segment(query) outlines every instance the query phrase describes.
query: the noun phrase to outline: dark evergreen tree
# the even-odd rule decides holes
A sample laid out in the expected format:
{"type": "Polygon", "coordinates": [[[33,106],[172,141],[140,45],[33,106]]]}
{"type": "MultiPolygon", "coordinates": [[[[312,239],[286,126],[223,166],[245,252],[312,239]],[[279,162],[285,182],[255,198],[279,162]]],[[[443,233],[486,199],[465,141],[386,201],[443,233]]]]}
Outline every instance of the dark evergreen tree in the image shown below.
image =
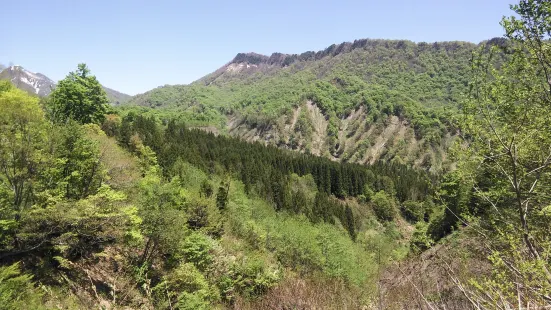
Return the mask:
{"type": "Polygon", "coordinates": [[[206,198],[210,198],[213,194],[214,190],[212,184],[208,180],[204,180],[201,184],[201,188],[200,195],[206,197],[206,198]]]}
{"type": "Polygon", "coordinates": [[[218,209],[222,211],[226,209],[228,203],[229,191],[229,187],[230,183],[222,181],[218,189],[216,197],[216,204],[218,208],[218,209]]]}
{"type": "Polygon", "coordinates": [[[352,240],[355,240],[357,235],[356,234],[356,230],[355,225],[354,216],[350,207],[346,205],[345,212],[345,217],[344,221],[346,228],[351,236],[352,240]]]}

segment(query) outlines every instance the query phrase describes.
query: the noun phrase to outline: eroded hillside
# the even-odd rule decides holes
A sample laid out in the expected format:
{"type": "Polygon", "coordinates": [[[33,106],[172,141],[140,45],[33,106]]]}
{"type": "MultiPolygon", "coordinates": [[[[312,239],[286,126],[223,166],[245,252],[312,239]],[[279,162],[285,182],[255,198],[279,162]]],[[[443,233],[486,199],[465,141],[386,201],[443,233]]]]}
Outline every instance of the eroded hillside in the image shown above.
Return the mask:
{"type": "MultiPolygon", "coordinates": [[[[414,128],[408,120],[394,115],[388,116],[384,119],[374,122],[369,118],[369,114],[365,107],[361,106],[343,118],[338,119],[336,135],[328,136],[329,119],[312,100],[305,103],[293,109],[291,113],[279,117],[274,125],[262,127],[251,126],[244,119],[234,116],[228,118],[227,129],[230,135],[241,138],[249,142],[258,141],[289,149],[327,157],[333,160],[365,164],[374,164],[378,159],[400,163],[409,163],[419,167],[437,169],[441,169],[448,164],[446,155],[446,151],[453,141],[455,136],[448,133],[442,139],[442,144],[433,144],[425,139],[416,136],[414,128]]],[[[211,131],[211,128],[203,127],[204,130],[211,131]]]]}
{"type": "Polygon", "coordinates": [[[176,114],[191,126],[243,138],[248,141],[261,141],[286,148],[328,157],[334,160],[362,163],[372,163],[379,159],[409,164],[439,171],[447,166],[445,154],[456,131],[452,116],[456,113],[461,95],[466,92],[470,71],[469,63],[473,51],[489,44],[499,44],[500,40],[492,40],[478,45],[462,42],[415,43],[408,41],[376,40],[358,40],[351,43],[333,45],[322,51],[293,55],[278,53],[267,56],[251,53],[238,54],[233,60],[216,71],[189,85],[164,86],[134,97],[124,109],[143,106],[155,109],[154,114],[162,118],[176,114]]]}

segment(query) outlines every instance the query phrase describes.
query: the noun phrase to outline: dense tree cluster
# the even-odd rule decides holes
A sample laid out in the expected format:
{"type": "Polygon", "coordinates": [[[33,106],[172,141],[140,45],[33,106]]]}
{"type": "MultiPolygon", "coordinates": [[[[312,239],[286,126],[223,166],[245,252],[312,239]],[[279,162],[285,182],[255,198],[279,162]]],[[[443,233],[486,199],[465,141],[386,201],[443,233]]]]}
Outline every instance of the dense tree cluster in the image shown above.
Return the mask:
{"type": "MultiPolygon", "coordinates": [[[[139,115],[103,115],[101,127],[89,123],[98,110],[56,109],[51,97],[43,102],[15,88],[7,81],[0,84],[0,163],[0,298],[7,307],[20,307],[24,298],[30,307],[39,309],[44,301],[72,308],[84,308],[122,293],[124,298],[113,298],[113,305],[135,306],[146,301],[157,308],[207,309],[220,304],[230,305],[238,299],[257,297],[265,293],[282,279],[285,268],[326,281],[336,278],[352,288],[373,281],[374,264],[365,245],[373,238],[384,238],[384,232],[392,227],[375,226],[367,204],[374,190],[385,189],[397,200],[398,191],[404,199],[422,199],[430,189],[426,174],[400,166],[376,165],[370,169],[358,165],[342,164],[325,159],[189,129],[179,121],[163,122],[139,115]],[[96,263],[117,276],[108,280],[87,268],[96,263]],[[72,293],[59,292],[68,286],[80,289],[84,297],[76,302],[72,293]],[[403,175],[406,182],[417,182],[413,191],[403,183],[392,181],[394,174],[403,175]],[[34,281],[47,283],[48,293],[43,294],[35,288],[34,281]],[[369,224],[376,233],[368,238],[363,233],[369,224]],[[104,259],[116,261],[106,264],[97,263],[104,259]]],[[[60,89],[59,98],[84,97],[91,91],[86,84],[60,89]]],[[[396,257],[404,256],[404,247],[399,244],[397,236],[388,238],[383,248],[396,257]]]]}
{"type": "Polygon", "coordinates": [[[105,169],[102,165],[98,145],[88,138],[88,133],[99,129],[96,125],[82,126],[71,121],[61,126],[48,121],[37,99],[13,87],[7,82],[2,82],[0,89],[0,108],[3,112],[0,118],[0,198],[0,260],[10,261],[30,255],[42,256],[45,260],[54,259],[59,265],[66,259],[86,255],[101,245],[122,238],[128,223],[128,217],[123,213],[130,207],[124,203],[124,194],[110,188],[105,169]]]}
{"type": "Polygon", "coordinates": [[[167,177],[172,177],[172,167],[182,159],[207,172],[213,172],[222,169],[243,182],[246,193],[254,193],[274,203],[275,210],[287,210],[305,214],[314,222],[321,220],[332,222],[335,217],[354,234],[354,224],[353,215],[345,203],[330,199],[330,195],[342,199],[346,197],[357,197],[364,194],[366,188],[376,191],[386,190],[391,200],[406,201],[422,201],[431,192],[429,174],[401,165],[380,163],[370,167],[353,164],[342,164],[320,157],[281,150],[275,147],[255,143],[251,144],[238,139],[215,135],[199,130],[190,130],[182,123],[172,120],[164,127],[154,118],[131,114],[123,117],[118,138],[123,143],[130,146],[134,134],[157,154],[157,158],[167,177]],[[311,175],[317,192],[315,202],[304,200],[305,193],[294,192],[292,174],[303,176],[311,175]]]}

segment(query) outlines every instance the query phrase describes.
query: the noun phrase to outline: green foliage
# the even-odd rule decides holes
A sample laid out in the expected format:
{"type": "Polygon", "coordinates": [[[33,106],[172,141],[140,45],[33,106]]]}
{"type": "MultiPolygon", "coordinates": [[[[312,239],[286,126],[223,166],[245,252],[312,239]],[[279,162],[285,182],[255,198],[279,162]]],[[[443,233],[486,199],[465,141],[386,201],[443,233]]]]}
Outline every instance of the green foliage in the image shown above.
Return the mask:
{"type": "Polygon", "coordinates": [[[237,75],[207,76],[203,80],[188,86],[166,86],[158,88],[134,99],[133,103],[155,107],[177,107],[181,110],[193,110],[199,105],[204,109],[222,110],[223,105],[229,105],[233,109],[250,116],[255,112],[269,116],[286,111],[288,107],[298,104],[302,98],[306,97],[318,103],[324,111],[334,111],[337,117],[341,117],[355,107],[363,103],[379,107],[389,113],[400,112],[399,102],[416,100],[420,102],[434,103],[439,101],[443,103],[455,100],[467,82],[469,56],[475,45],[461,42],[446,42],[433,44],[383,40],[358,40],[353,43],[343,43],[338,53],[325,54],[334,57],[307,59],[301,59],[292,65],[268,72],[260,76],[241,74],[237,75]],[[216,79],[215,83],[207,83],[211,79],[216,79]]]}
{"type": "Polygon", "coordinates": [[[13,84],[10,81],[6,80],[0,80],[0,93],[3,92],[10,90],[14,88],[13,84]]]}
{"type": "Polygon", "coordinates": [[[56,165],[52,167],[48,170],[50,179],[55,181],[58,184],[47,184],[51,188],[58,188],[65,198],[74,199],[84,198],[97,190],[106,177],[105,172],[101,164],[98,143],[86,137],[86,129],[71,121],[70,121],[62,127],[57,129],[55,138],[59,140],[60,144],[53,155],[56,159],[56,165]]]}
{"type": "Polygon", "coordinates": [[[10,310],[27,309],[46,309],[42,303],[42,293],[34,286],[31,275],[21,273],[19,263],[7,266],[0,266],[0,309],[10,310]]]}
{"type": "Polygon", "coordinates": [[[20,90],[11,87],[0,93],[0,110],[2,110],[0,117],[0,181],[7,186],[0,187],[0,200],[3,213],[3,217],[14,218],[16,214],[32,204],[34,184],[37,180],[39,171],[43,166],[45,154],[47,147],[47,134],[48,126],[44,118],[44,114],[39,105],[37,98],[32,97],[20,90]]]}
{"type": "MultiPolygon", "coordinates": [[[[429,191],[429,178],[425,173],[399,164],[377,163],[370,167],[351,164],[341,164],[312,155],[292,153],[259,144],[250,144],[237,139],[209,134],[199,130],[190,130],[184,125],[175,121],[169,121],[166,127],[162,126],[154,119],[130,114],[123,118],[119,140],[133,150],[135,145],[129,137],[133,137],[155,151],[165,174],[173,175],[175,166],[182,161],[186,161],[209,173],[217,169],[221,169],[244,182],[246,193],[253,193],[273,202],[276,209],[300,212],[313,219],[322,213],[322,219],[329,221],[334,214],[339,219],[344,219],[345,209],[338,211],[319,212],[309,205],[311,198],[305,200],[307,205],[293,204],[293,199],[302,199],[307,190],[302,186],[293,189],[293,180],[287,176],[294,173],[301,177],[311,174],[318,191],[341,198],[360,195],[365,186],[379,190],[388,190],[391,195],[395,194],[400,201],[410,200],[422,200],[429,191]]],[[[221,203],[224,198],[226,183],[218,192],[221,203]]],[[[218,207],[223,207],[222,202],[218,207]]]]}
{"type": "Polygon", "coordinates": [[[88,251],[87,247],[92,244],[97,245],[117,238],[117,234],[108,237],[114,226],[125,227],[126,216],[120,216],[124,209],[111,210],[112,206],[121,202],[121,194],[110,190],[107,186],[99,187],[106,175],[99,161],[100,156],[96,144],[85,136],[85,130],[78,125],[69,123],[63,128],[48,124],[36,99],[16,89],[10,89],[0,93],[0,106],[4,112],[1,117],[0,158],[0,180],[3,184],[0,188],[0,216],[1,230],[0,241],[3,245],[0,256],[9,256],[33,250],[57,249],[50,254],[76,255],[88,251]],[[62,241],[63,249],[53,246],[62,241]],[[52,229],[45,231],[43,224],[52,229]]]}
{"type": "Polygon", "coordinates": [[[463,177],[459,171],[455,171],[447,174],[444,176],[437,195],[442,204],[440,207],[442,210],[431,222],[429,226],[428,231],[432,238],[437,241],[454,230],[458,228],[460,224],[470,217],[475,212],[471,200],[473,183],[463,177]]]}
{"type": "Polygon", "coordinates": [[[54,90],[50,95],[48,103],[52,119],[58,122],[64,122],[71,119],[83,124],[90,123],[95,123],[100,124],[104,121],[107,110],[108,99],[104,90],[97,80],[95,76],[90,75],[90,71],[85,64],[79,64],[77,70],[68,74],[67,77],[59,82],[54,90]]]}
{"type": "Polygon", "coordinates": [[[141,226],[142,233],[147,239],[141,258],[141,263],[150,262],[160,255],[174,255],[178,249],[174,246],[180,244],[184,241],[188,234],[187,225],[188,219],[182,211],[185,210],[186,195],[185,191],[179,188],[177,182],[166,183],[162,181],[154,167],[152,167],[139,184],[140,190],[140,215],[143,219],[141,226]]]}
{"type": "Polygon", "coordinates": [[[213,194],[214,190],[212,185],[209,181],[205,179],[201,184],[201,195],[203,195],[207,198],[210,198],[213,194]]]}
{"type": "Polygon", "coordinates": [[[1,253],[8,256],[29,251],[47,251],[49,255],[70,258],[80,257],[102,248],[102,245],[124,240],[126,234],[136,229],[136,221],[132,221],[129,217],[132,213],[132,206],[127,205],[125,194],[114,191],[104,184],[95,195],[76,201],[63,201],[46,208],[34,207],[20,217],[18,228],[11,234],[14,239],[13,247],[5,249],[1,253]]]}
{"type": "MultiPolygon", "coordinates": [[[[406,251],[399,229],[391,222],[397,215],[397,202],[404,202],[403,213],[412,220],[422,220],[428,211],[419,202],[432,195],[431,183],[437,178],[404,165],[400,158],[367,166],[339,163],[331,160],[213,134],[187,127],[201,124],[223,127],[230,115],[261,131],[280,126],[278,118],[301,106],[294,133],[297,146],[307,148],[317,125],[306,112],[312,101],[321,108],[328,124],[327,143],[332,153],[344,151],[338,144],[342,121],[359,106],[366,111],[365,123],[388,125],[389,120],[409,118],[418,137],[436,146],[451,127],[442,109],[455,102],[457,94],[447,86],[458,77],[450,74],[464,69],[461,62],[473,46],[456,43],[432,46],[402,41],[361,41],[353,48],[345,44],[312,57],[325,63],[327,56],[335,57],[329,69],[301,56],[285,59],[286,68],[277,68],[253,82],[247,75],[236,81],[224,76],[207,86],[197,82],[189,86],[163,87],[146,95],[147,103],[158,107],[171,100],[173,110],[141,111],[106,116],[105,96],[84,64],[62,81],[46,104],[54,124],[45,118],[38,101],[0,82],[0,166],[0,259],[30,259],[60,278],[45,276],[42,270],[28,269],[64,288],[84,282],[103,298],[103,272],[88,274],[89,263],[98,262],[98,269],[111,264],[117,274],[107,280],[114,307],[124,307],[131,293],[121,296],[119,292],[138,287],[146,298],[158,309],[209,309],[244,298],[258,298],[289,276],[340,282],[344,287],[374,292],[377,270],[392,260],[401,259],[406,251]],[[378,57],[393,58],[388,67],[372,60],[378,57]],[[128,270],[134,270],[136,285],[124,277],[128,270]],[[109,264],[103,264],[108,250],[116,253],[109,264]],[[381,224],[370,214],[367,204],[371,204],[381,224]],[[442,65],[448,63],[458,65],[454,71],[442,65]]],[[[419,223],[411,245],[420,251],[431,244],[425,223],[419,223]]],[[[32,288],[31,278],[9,271],[22,287],[32,288]]],[[[452,206],[456,192],[442,198],[452,206]]],[[[0,267],[0,291],[4,267],[0,267]]],[[[0,295],[12,299],[12,292],[0,295]]]]}
{"type": "Polygon", "coordinates": [[[181,246],[181,251],[184,257],[185,261],[193,263],[200,271],[204,271],[213,263],[213,258],[211,253],[213,245],[211,240],[204,235],[199,233],[193,233],[186,238],[181,246]]]}
{"type": "Polygon", "coordinates": [[[425,208],[422,202],[408,200],[403,203],[400,208],[402,214],[405,219],[411,222],[416,223],[416,222],[424,220],[425,216],[426,213],[425,208]]]}
{"type": "Polygon", "coordinates": [[[267,292],[268,289],[276,285],[281,278],[281,271],[277,268],[271,267],[267,261],[260,255],[256,255],[252,252],[250,256],[243,257],[232,265],[227,276],[231,280],[233,289],[247,297],[257,297],[267,292]]]}
{"type": "Polygon", "coordinates": [[[232,234],[244,239],[253,248],[259,250],[265,249],[274,254],[278,261],[284,266],[295,270],[301,274],[321,274],[326,276],[340,278],[357,285],[367,282],[373,275],[375,268],[373,262],[361,244],[354,243],[345,229],[339,229],[334,225],[326,223],[311,224],[304,216],[298,216],[285,213],[278,213],[265,202],[258,199],[250,199],[236,186],[232,192],[229,208],[229,224],[232,234]]]}
{"type": "Polygon", "coordinates": [[[423,251],[429,248],[434,244],[433,240],[427,232],[429,225],[423,221],[415,223],[415,230],[413,233],[410,243],[410,248],[414,253],[418,253],[423,251]]]}
{"type": "Polygon", "coordinates": [[[221,182],[216,195],[216,204],[219,210],[221,211],[225,210],[228,202],[229,188],[230,183],[227,183],[221,182]]]}
{"type": "Polygon", "coordinates": [[[121,118],[117,115],[113,114],[109,114],[105,116],[105,119],[101,125],[101,129],[110,137],[115,136],[119,134],[119,130],[121,126],[121,118]]]}
{"type": "Polygon", "coordinates": [[[385,191],[379,191],[374,195],[372,199],[373,209],[378,219],[385,222],[393,220],[397,214],[396,206],[396,202],[395,202],[393,197],[389,196],[385,191]]]}
{"type": "MultiPolygon", "coordinates": [[[[383,124],[392,117],[408,121],[423,150],[447,149],[445,142],[447,134],[455,134],[456,128],[451,120],[457,113],[462,93],[467,91],[470,70],[469,63],[475,44],[460,42],[415,43],[401,40],[357,40],[352,43],[344,43],[316,53],[308,51],[317,57],[285,56],[286,61],[278,62],[266,57],[258,69],[228,70],[233,66],[246,64],[237,61],[259,61],[251,58],[236,57],[232,63],[190,85],[166,85],[134,97],[122,110],[157,116],[163,120],[177,118],[191,126],[216,127],[224,134],[235,125],[264,133],[267,140],[275,145],[283,141],[290,149],[309,150],[317,138],[314,134],[315,124],[305,111],[305,103],[309,102],[320,108],[328,124],[319,153],[329,155],[340,155],[340,159],[352,158],[357,161],[365,156],[366,148],[350,149],[346,157],[339,153],[339,131],[345,120],[352,112],[362,108],[365,114],[365,125],[374,128],[383,128],[389,124],[383,124]],[[287,132],[281,124],[282,118],[288,120],[296,107],[303,107],[297,119],[293,132],[287,132]],[[259,70],[269,65],[270,70],[259,70]]],[[[421,153],[401,158],[407,164],[423,165],[427,170],[435,165],[435,170],[440,170],[438,160],[421,153]]],[[[385,145],[382,157],[386,160],[391,160],[400,152],[391,145],[385,145]]],[[[486,46],[485,41],[478,46],[486,46]]],[[[239,135],[239,130],[231,133],[239,135]]]]}
{"type": "MultiPolygon", "coordinates": [[[[329,278],[343,279],[349,285],[362,285],[373,282],[376,266],[364,243],[372,237],[361,236],[362,243],[355,243],[353,239],[360,238],[361,216],[354,205],[340,200],[329,194],[333,189],[345,197],[350,192],[359,194],[366,184],[371,189],[391,184],[374,176],[404,173],[399,167],[374,166],[372,172],[364,167],[353,165],[343,168],[341,164],[310,156],[283,152],[277,149],[189,130],[183,126],[171,122],[164,128],[154,120],[133,116],[133,121],[123,117],[122,124],[128,124],[125,135],[138,137],[142,143],[151,143],[151,149],[156,148],[159,165],[151,166],[140,185],[139,199],[142,233],[146,242],[141,259],[149,269],[158,307],[174,307],[179,302],[182,307],[212,307],[214,300],[195,289],[173,289],[166,278],[183,264],[192,265],[199,274],[186,270],[197,280],[187,282],[199,283],[201,273],[210,288],[217,291],[225,302],[232,302],[239,296],[258,297],[279,283],[288,269],[305,276],[314,275],[329,278]],[[220,184],[218,191],[208,196],[210,184],[220,184]],[[159,132],[158,138],[150,139],[149,132],[159,132]],[[279,208],[274,200],[279,197],[279,208]]],[[[397,238],[385,242],[389,249],[396,246],[397,238]]],[[[125,141],[121,130],[120,142],[125,141]]],[[[128,148],[133,149],[135,144],[129,143],[128,148]]],[[[398,182],[394,188],[402,188],[398,182]]]]}
{"type": "Polygon", "coordinates": [[[153,288],[153,292],[156,297],[158,306],[164,309],[170,309],[174,306],[178,309],[184,309],[188,310],[195,309],[211,309],[211,303],[216,301],[220,298],[215,289],[211,287],[205,278],[193,264],[189,263],[182,263],[165,277],[163,281],[158,284],[153,288]]]}
{"type": "Polygon", "coordinates": [[[366,201],[364,202],[368,202],[371,201],[374,194],[375,194],[373,190],[370,186],[366,184],[364,187],[363,191],[361,195],[362,195],[362,199],[366,201]]]}
{"type": "MultiPolygon", "coordinates": [[[[511,6],[516,16],[502,19],[502,25],[506,31],[507,43],[482,51],[475,55],[473,63],[473,75],[468,98],[464,102],[464,128],[469,145],[468,149],[458,152],[463,161],[461,167],[464,178],[474,182],[473,204],[482,214],[480,223],[472,223],[485,234],[484,243],[492,254],[488,257],[492,264],[493,277],[473,282],[475,289],[470,298],[483,307],[495,307],[508,308],[523,304],[548,305],[551,288],[551,274],[548,255],[550,249],[549,220],[544,211],[551,203],[549,192],[551,185],[551,124],[548,119],[551,114],[550,80],[549,75],[550,68],[551,8],[549,1],[521,0],[518,5],[511,6]],[[507,56],[504,62],[500,62],[500,53],[507,56]]],[[[454,213],[463,211],[464,196],[456,191],[450,209],[458,208],[454,213]]],[[[444,196],[452,191],[446,190],[444,196]]]]}

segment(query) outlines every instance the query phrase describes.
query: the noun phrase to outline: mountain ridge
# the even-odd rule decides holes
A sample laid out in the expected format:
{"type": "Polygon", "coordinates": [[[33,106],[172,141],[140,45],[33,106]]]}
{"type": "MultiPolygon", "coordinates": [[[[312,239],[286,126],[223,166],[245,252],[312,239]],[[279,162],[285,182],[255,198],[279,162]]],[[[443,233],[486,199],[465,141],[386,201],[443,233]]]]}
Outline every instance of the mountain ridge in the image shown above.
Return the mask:
{"type": "Polygon", "coordinates": [[[312,61],[320,60],[328,56],[334,57],[338,55],[348,53],[358,49],[364,48],[374,44],[396,44],[398,48],[404,48],[408,45],[414,44],[423,48],[431,46],[437,48],[457,48],[458,45],[467,45],[478,46],[482,44],[496,44],[501,45],[504,39],[498,37],[476,43],[465,41],[452,41],[420,42],[399,39],[395,40],[375,39],[358,39],[351,42],[347,41],[337,44],[333,44],[324,49],[316,51],[311,50],[299,54],[275,52],[270,55],[266,55],[254,52],[240,52],[229,62],[213,72],[191,83],[199,82],[203,82],[207,85],[217,78],[223,71],[241,71],[245,69],[252,69],[247,71],[253,71],[262,67],[287,67],[297,62],[312,61]]]}
{"type": "MultiPolygon", "coordinates": [[[[32,72],[19,65],[13,65],[8,67],[4,67],[0,66],[0,79],[5,79],[9,80],[17,87],[39,97],[47,97],[55,87],[57,83],[42,73],[38,73],[32,72]]],[[[117,91],[102,85],[102,86],[106,93],[110,104],[114,105],[118,105],[125,102],[131,98],[131,96],[117,91]]]]}
{"type": "Polygon", "coordinates": [[[52,90],[55,85],[55,82],[44,75],[40,73],[30,72],[32,71],[27,70],[21,66],[14,65],[5,69],[0,72],[0,79],[8,79],[17,87],[37,96],[42,97],[47,96],[52,90]]]}
{"type": "Polygon", "coordinates": [[[297,54],[274,53],[269,56],[256,53],[240,53],[219,69],[188,85],[166,85],[133,97],[124,107],[141,106],[152,108],[151,113],[163,118],[178,117],[191,126],[242,138],[248,141],[256,141],[302,152],[311,152],[334,160],[364,163],[372,163],[377,160],[394,161],[437,170],[446,169],[447,163],[446,151],[456,135],[452,114],[459,108],[458,101],[468,88],[472,52],[489,44],[500,44],[502,39],[496,38],[477,44],[459,41],[420,43],[404,40],[376,40],[364,39],[332,45],[322,51],[297,54]]]}

